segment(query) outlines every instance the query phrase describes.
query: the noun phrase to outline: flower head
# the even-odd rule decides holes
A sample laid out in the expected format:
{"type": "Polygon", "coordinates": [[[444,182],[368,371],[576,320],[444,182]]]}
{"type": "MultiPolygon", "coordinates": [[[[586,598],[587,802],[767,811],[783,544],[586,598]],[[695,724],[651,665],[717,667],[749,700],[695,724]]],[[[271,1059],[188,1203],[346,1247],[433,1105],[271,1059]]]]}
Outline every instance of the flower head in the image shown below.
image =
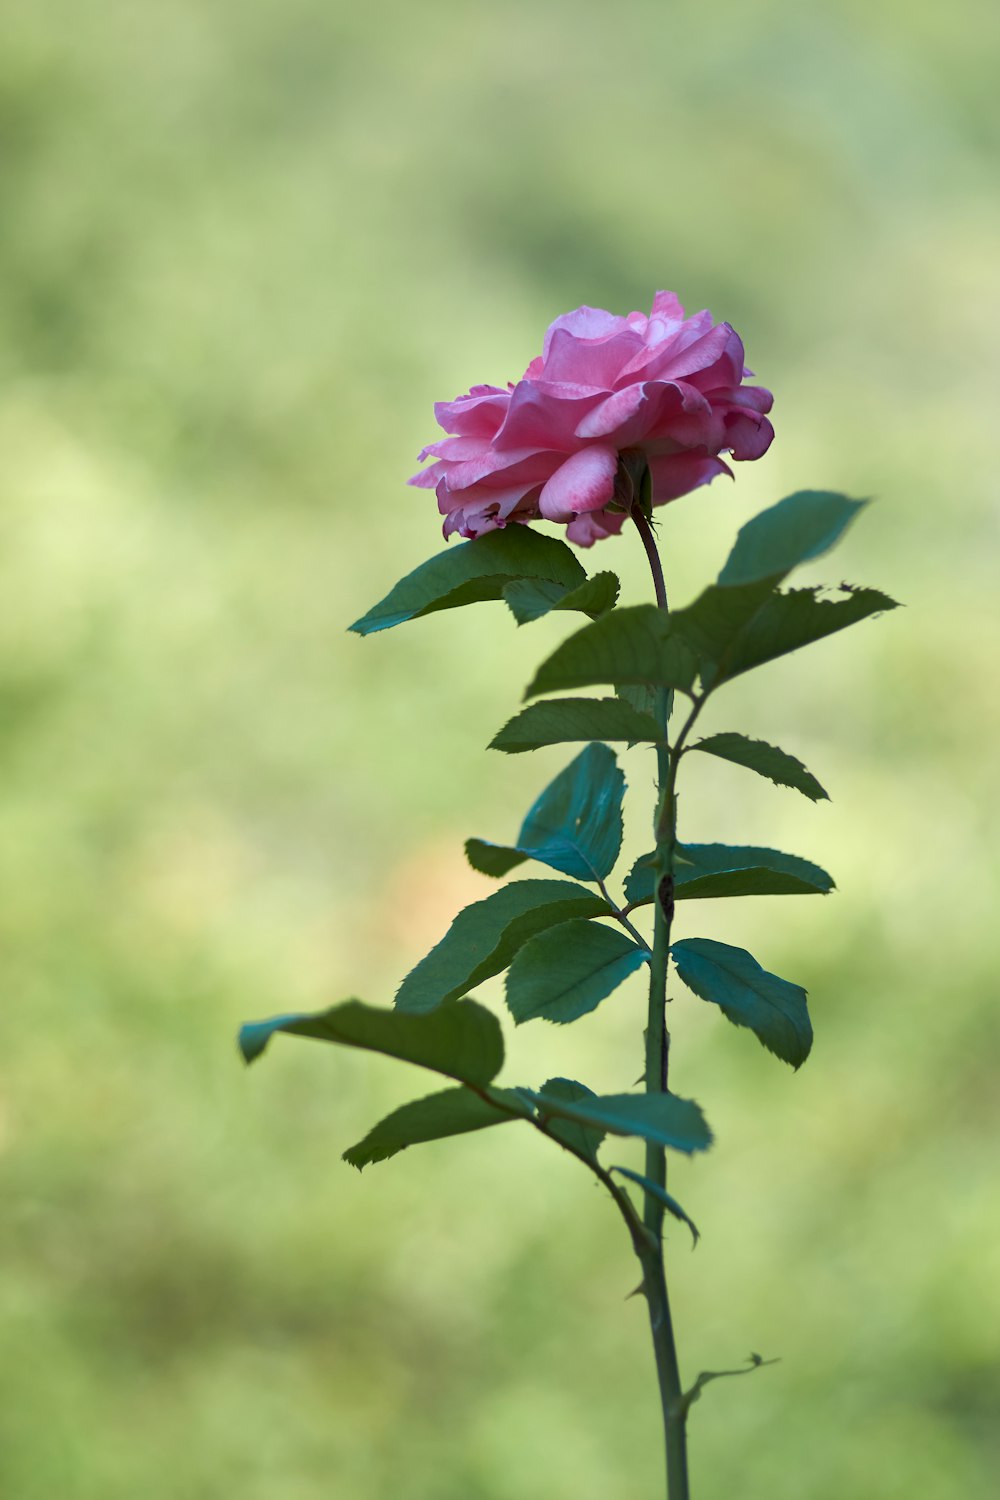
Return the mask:
{"type": "Polygon", "coordinates": [[[673,292],[657,292],[649,316],[635,311],[623,317],[585,306],[557,318],[546,332],[542,354],[531,362],[520,381],[507,387],[474,386],[467,395],[435,406],[435,418],[449,436],[423,449],[419,459],[434,461],[409,480],[412,485],[435,489],[447,536],[475,537],[509,524],[538,518],[567,524],[567,538],[583,546],[621,530],[627,512],[615,490],[623,455],[640,455],[650,468],[653,506],[666,503],[730,471],[720,454],[739,460],[760,458],[773,440],[770,391],[741,384],[747,375],[742,342],[729,323],[715,324],[707,310],[688,317],[673,292]]]}

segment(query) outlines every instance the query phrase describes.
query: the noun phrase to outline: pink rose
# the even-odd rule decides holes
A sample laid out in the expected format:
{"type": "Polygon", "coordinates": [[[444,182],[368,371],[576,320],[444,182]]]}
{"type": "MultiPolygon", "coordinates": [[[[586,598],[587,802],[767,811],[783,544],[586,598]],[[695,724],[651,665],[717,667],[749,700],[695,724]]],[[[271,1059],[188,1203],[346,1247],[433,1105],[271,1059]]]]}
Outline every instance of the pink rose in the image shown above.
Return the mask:
{"type": "Polygon", "coordinates": [[[714,324],[707,310],[687,318],[674,293],[657,292],[650,316],[635,311],[623,317],[585,306],[556,319],[546,333],[542,355],[531,362],[519,383],[507,387],[475,386],[464,396],[435,406],[436,420],[449,436],[423,449],[419,460],[434,459],[408,483],[436,490],[444,534],[473,538],[508,524],[539,518],[567,524],[567,538],[583,546],[621,530],[626,514],[620,503],[612,510],[621,454],[639,452],[650,465],[654,505],[664,504],[730,471],[719,453],[741,460],[760,458],[772,442],[773,429],[767,418],[773,396],[765,388],[741,384],[747,375],[742,341],[728,323],[714,324]]]}

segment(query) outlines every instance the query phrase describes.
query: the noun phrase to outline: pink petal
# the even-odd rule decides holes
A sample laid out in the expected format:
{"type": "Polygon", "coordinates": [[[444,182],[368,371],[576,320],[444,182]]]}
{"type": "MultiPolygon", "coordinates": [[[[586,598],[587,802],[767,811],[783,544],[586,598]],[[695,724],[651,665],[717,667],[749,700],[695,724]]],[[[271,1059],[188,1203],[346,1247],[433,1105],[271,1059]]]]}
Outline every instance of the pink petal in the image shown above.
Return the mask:
{"type": "MultiPolygon", "coordinates": [[[[606,397],[582,418],[576,429],[576,437],[583,439],[606,436],[623,428],[645,404],[647,399],[646,389],[643,384],[633,384],[606,397]]],[[[622,442],[615,446],[622,447],[629,444],[622,442]]]]}
{"type": "Polygon", "coordinates": [[[621,371],[644,347],[641,335],[623,320],[618,320],[623,326],[609,337],[598,339],[580,338],[566,329],[556,329],[551,340],[544,359],[544,378],[548,381],[611,389],[621,371]]]}
{"type": "Polygon", "coordinates": [[[667,323],[681,324],[685,319],[685,311],[677,296],[674,292],[662,290],[655,293],[650,316],[650,320],[657,319],[667,323]]]}
{"type": "Polygon", "coordinates": [[[552,342],[556,333],[564,330],[579,339],[601,339],[609,337],[623,327],[628,327],[628,320],[617,316],[603,309],[594,308],[584,305],[555,319],[547,329],[543,344],[543,359],[547,360],[552,342]]]}
{"type": "MultiPolygon", "coordinates": [[[[725,325],[719,325],[692,339],[689,336],[693,319],[675,339],[667,340],[659,347],[657,360],[645,368],[645,378],[656,378],[662,380],[677,380],[713,367],[725,353],[729,339],[729,331],[725,325]]],[[[723,378],[716,384],[733,384],[734,380],[723,378]]]]}
{"type": "Polygon", "coordinates": [[[748,412],[733,412],[725,418],[726,437],[722,446],[731,450],[734,459],[740,461],[757,459],[767,451],[774,437],[773,427],[765,416],[748,412]]]}
{"type": "Polygon", "coordinates": [[[439,462],[431,465],[413,475],[406,481],[408,485],[423,488],[435,488],[443,477],[447,468],[446,464],[439,462]]]}
{"type": "Polygon", "coordinates": [[[491,446],[480,456],[470,461],[450,465],[447,476],[449,488],[454,491],[466,489],[486,481],[494,487],[506,486],[521,482],[541,483],[550,477],[562,456],[533,449],[521,449],[499,452],[491,446]]]}
{"type": "Polygon", "coordinates": [[[661,505],[710,482],[721,473],[733,477],[731,471],[720,458],[685,452],[671,455],[650,458],[649,463],[653,489],[653,506],[661,505]]]}
{"type": "Polygon", "coordinates": [[[773,395],[767,388],[751,386],[740,386],[713,390],[706,393],[712,403],[728,407],[740,407],[763,414],[769,413],[773,405],[773,395]]]}
{"type": "Polygon", "coordinates": [[[619,534],[627,517],[622,511],[614,513],[602,510],[581,514],[568,524],[566,534],[568,539],[578,545],[588,547],[607,536],[619,534]]]}
{"type": "Polygon", "coordinates": [[[618,459],[617,450],[601,445],[595,445],[582,450],[565,460],[540,491],[539,512],[546,519],[557,521],[569,521],[578,513],[602,509],[613,498],[618,459]]]}
{"type": "Polygon", "coordinates": [[[435,418],[445,431],[466,436],[492,438],[503,419],[510,399],[510,391],[491,386],[475,386],[466,394],[451,402],[439,402],[434,405],[435,418]]]}
{"type": "Polygon", "coordinates": [[[584,414],[603,398],[605,392],[575,385],[557,385],[526,379],[518,383],[512,394],[507,414],[493,444],[499,450],[522,447],[549,448],[569,453],[579,446],[576,434],[578,424],[584,414]]]}

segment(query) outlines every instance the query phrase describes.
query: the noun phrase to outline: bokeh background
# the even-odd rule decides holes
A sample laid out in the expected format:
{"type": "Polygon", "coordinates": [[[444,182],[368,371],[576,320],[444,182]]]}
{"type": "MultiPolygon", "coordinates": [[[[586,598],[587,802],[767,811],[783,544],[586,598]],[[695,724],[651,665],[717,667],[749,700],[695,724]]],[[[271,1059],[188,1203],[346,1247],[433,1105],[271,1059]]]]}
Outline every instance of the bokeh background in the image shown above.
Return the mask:
{"type": "MultiPolygon", "coordinates": [[[[7,0],[0,71],[0,527],[0,948],[0,1493],[12,1500],[582,1500],[638,1500],[661,1493],[658,1417],[643,1309],[620,1223],[585,1175],[519,1128],[421,1148],[358,1177],[338,1153],[429,1080],[385,1061],[287,1041],[248,1073],[233,1046],[240,1020],[358,995],[388,1003],[399,978],[488,885],[461,857],[466,834],[505,839],[565,753],[505,758],[483,749],[566,621],[516,629],[502,606],[486,605],[359,642],[344,627],[441,543],[432,497],[403,488],[439,397],[520,375],[550,318],[585,301],[627,312],[664,285],[739,327],[758,377],[776,391],[777,442],[765,460],[663,512],[662,537],[673,598],[690,597],[755,509],[808,484],[880,498],[818,580],[875,583],[908,606],[732,688],[709,727],[751,729],[802,756],[835,797],[818,808],[724,764],[690,767],[681,813],[688,838],[768,841],[829,864],[841,887],[829,900],[710,903],[686,929],[739,942],[811,991],[818,1045],[797,1076],[688,996],[675,1006],[675,1085],[707,1108],[719,1145],[672,1180],[704,1236],[695,1254],[679,1229],[670,1253],[685,1373],[736,1364],[754,1349],[782,1363],[709,1389],[691,1419],[696,1494],[795,1500],[968,1500],[994,1494],[1000,1458],[1000,1202],[997,1195],[997,503],[995,491],[999,10],[987,0],[658,3],[254,0],[7,0]]],[[[531,1025],[511,1039],[510,1079],[536,1084],[554,1070],[620,1089],[640,1071],[641,985],[566,1032],[531,1025]]],[[[631,752],[629,853],[645,845],[653,768],[631,752]]],[[[648,596],[636,544],[611,540],[588,560],[621,571],[630,599],[648,596]]]]}

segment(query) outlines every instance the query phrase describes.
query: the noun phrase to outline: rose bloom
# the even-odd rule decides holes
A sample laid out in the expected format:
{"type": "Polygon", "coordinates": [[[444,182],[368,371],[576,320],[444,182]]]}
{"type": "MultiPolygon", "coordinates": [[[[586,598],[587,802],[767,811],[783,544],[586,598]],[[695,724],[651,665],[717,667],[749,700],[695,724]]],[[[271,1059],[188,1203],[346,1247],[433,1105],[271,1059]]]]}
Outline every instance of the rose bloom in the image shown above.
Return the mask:
{"type": "Polygon", "coordinates": [[[521,380],[505,388],[474,385],[467,395],[434,405],[436,420],[449,436],[423,449],[419,460],[434,459],[408,483],[436,490],[445,536],[476,537],[514,522],[542,519],[567,525],[567,538],[583,546],[621,530],[631,489],[620,484],[620,457],[643,458],[650,467],[653,506],[668,502],[730,471],[720,453],[742,461],[762,456],[773,439],[770,391],[741,383],[748,375],[742,341],[728,323],[715,324],[706,310],[688,318],[674,293],[659,291],[649,316],[636,311],[622,317],[586,305],[556,319],[546,332],[542,355],[531,362],[521,380]]]}

